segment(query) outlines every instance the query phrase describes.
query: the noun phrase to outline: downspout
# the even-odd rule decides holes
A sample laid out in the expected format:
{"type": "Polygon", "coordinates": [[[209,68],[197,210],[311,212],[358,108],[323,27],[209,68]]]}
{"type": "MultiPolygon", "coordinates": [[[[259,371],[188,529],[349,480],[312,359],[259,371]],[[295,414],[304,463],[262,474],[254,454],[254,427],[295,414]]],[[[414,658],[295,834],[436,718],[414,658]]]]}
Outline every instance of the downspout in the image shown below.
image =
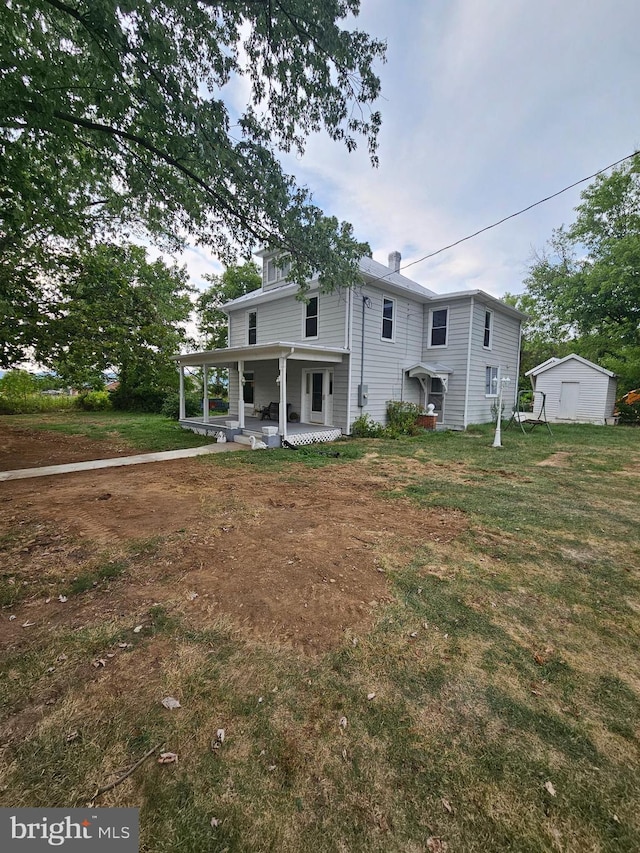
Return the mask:
{"type": "Polygon", "coordinates": [[[463,429],[466,429],[468,424],[468,410],[469,390],[470,380],[471,358],[472,335],[473,329],[474,297],[471,295],[470,304],[470,317],[468,337],[468,347],[466,369],[465,391],[464,404],[463,425],[463,429]]]}
{"type": "Polygon", "coordinates": [[[358,405],[362,415],[364,407],[363,403],[364,401],[363,387],[364,383],[364,371],[365,333],[365,311],[366,307],[371,307],[372,303],[369,297],[362,295],[362,312],[361,335],[361,354],[360,377],[360,385],[358,405]]]}
{"type": "Polygon", "coordinates": [[[522,333],[522,321],[521,319],[519,324],[518,347],[518,354],[516,364],[515,390],[515,394],[513,407],[515,411],[518,402],[519,386],[519,375],[521,359],[522,333]]]}

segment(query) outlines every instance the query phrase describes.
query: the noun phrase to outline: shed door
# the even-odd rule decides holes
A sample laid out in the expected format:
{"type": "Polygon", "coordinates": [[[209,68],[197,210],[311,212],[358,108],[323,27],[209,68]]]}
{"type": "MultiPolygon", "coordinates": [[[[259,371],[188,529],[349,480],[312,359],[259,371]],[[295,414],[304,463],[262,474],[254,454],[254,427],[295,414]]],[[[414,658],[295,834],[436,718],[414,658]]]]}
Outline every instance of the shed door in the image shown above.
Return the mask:
{"type": "Polygon", "coordinates": [[[576,420],[577,416],[579,399],[579,392],[580,382],[561,382],[560,397],[559,401],[558,418],[565,420],[576,420]]]}

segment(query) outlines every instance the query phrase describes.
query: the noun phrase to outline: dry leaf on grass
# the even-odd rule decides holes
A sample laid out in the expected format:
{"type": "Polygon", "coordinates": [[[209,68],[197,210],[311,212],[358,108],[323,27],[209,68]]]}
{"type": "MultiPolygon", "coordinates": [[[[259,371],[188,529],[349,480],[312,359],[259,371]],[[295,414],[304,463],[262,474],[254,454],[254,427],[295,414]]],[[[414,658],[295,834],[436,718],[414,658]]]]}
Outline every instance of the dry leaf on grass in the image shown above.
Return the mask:
{"type": "Polygon", "coordinates": [[[369,701],[375,698],[376,697],[376,693],[374,692],[370,692],[367,696],[367,698],[369,701]]]}
{"type": "Polygon", "coordinates": [[[171,752],[162,752],[157,760],[159,764],[163,764],[178,763],[178,754],[171,752]]]}
{"type": "Polygon", "coordinates": [[[104,658],[100,658],[93,661],[92,660],[92,665],[95,669],[96,668],[106,667],[107,662],[104,658]]]}
{"type": "Polygon", "coordinates": [[[544,785],[544,787],[551,796],[555,797],[556,795],[556,791],[551,781],[546,781],[544,785]]]}
{"type": "Polygon", "coordinates": [[[220,825],[221,821],[215,817],[212,817],[210,823],[211,827],[215,829],[216,828],[220,825]]]}
{"type": "Polygon", "coordinates": [[[142,625],[138,625],[133,628],[133,632],[136,633],[140,633],[142,630],[143,626],[142,625]]]}
{"type": "Polygon", "coordinates": [[[173,710],[182,707],[179,701],[173,697],[169,696],[164,698],[161,703],[165,708],[169,710],[173,710]]]}
{"type": "Polygon", "coordinates": [[[448,844],[440,838],[431,836],[427,840],[427,849],[432,853],[445,853],[448,849],[448,844]]]}
{"type": "Polygon", "coordinates": [[[216,733],[216,735],[211,744],[213,750],[219,749],[223,743],[225,738],[225,729],[219,728],[216,733]]]}
{"type": "Polygon", "coordinates": [[[346,716],[344,716],[340,718],[339,723],[340,728],[345,729],[347,728],[348,722],[346,716]]]}
{"type": "Polygon", "coordinates": [[[450,803],[446,798],[442,798],[441,800],[443,807],[447,812],[451,814],[453,813],[453,809],[450,803]]]}

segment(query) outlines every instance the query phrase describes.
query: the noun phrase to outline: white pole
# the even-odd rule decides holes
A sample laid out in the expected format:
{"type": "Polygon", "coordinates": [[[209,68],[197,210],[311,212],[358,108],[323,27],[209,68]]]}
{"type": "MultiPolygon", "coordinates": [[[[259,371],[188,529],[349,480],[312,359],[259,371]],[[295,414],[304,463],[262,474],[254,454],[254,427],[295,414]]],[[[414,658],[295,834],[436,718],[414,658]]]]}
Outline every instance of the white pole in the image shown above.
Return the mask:
{"type": "Polygon", "coordinates": [[[286,383],[287,361],[285,357],[279,357],[279,389],[280,393],[279,398],[279,432],[282,438],[286,440],[287,436],[287,390],[286,383]]]}
{"type": "Polygon", "coordinates": [[[245,382],[244,371],[244,361],[239,360],[238,363],[239,385],[238,408],[238,420],[240,429],[244,429],[245,425],[244,394],[244,386],[245,382]]]}
{"type": "Polygon", "coordinates": [[[184,370],[184,366],[180,363],[179,370],[179,416],[180,420],[185,420],[185,393],[184,370]]]}
{"type": "Polygon", "coordinates": [[[208,369],[207,365],[203,365],[203,421],[205,424],[209,424],[209,403],[208,380],[208,369]]]}
{"type": "Polygon", "coordinates": [[[500,381],[500,387],[498,397],[498,408],[496,422],[496,426],[493,444],[492,447],[502,447],[501,440],[502,404],[504,387],[510,383],[510,377],[503,377],[500,381]]]}

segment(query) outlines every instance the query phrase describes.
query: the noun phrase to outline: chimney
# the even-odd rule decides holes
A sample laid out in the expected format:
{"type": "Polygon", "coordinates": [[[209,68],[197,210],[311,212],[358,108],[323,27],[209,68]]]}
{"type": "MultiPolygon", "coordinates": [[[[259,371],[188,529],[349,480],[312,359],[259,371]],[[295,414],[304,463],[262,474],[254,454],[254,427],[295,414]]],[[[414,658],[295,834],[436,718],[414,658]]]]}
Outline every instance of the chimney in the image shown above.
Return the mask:
{"type": "Polygon", "coordinates": [[[389,254],[388,259],[388,265],[391,270],[395,272],[400,272],[401,256],[400,252],[396,251],[389,254]]]}

